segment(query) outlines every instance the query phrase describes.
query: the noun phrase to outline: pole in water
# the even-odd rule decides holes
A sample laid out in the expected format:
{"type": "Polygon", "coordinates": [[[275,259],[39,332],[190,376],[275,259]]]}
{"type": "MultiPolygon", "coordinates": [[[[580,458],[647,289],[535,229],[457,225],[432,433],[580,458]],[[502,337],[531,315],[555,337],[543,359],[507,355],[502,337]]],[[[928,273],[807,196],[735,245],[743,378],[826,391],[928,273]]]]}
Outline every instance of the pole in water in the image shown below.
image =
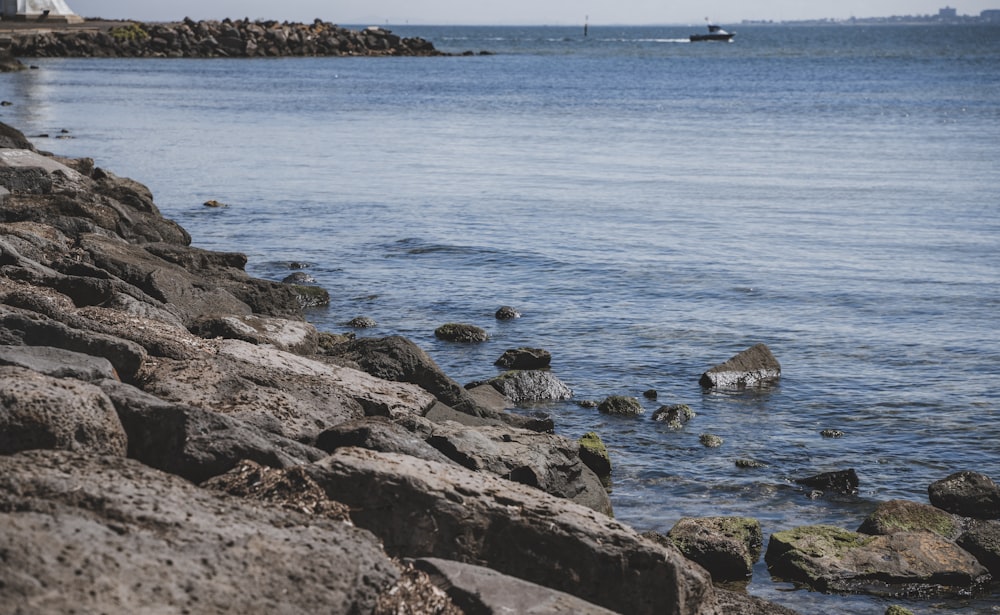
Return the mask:
{"type": "Polygon", "coordinates": [[[588,15],[586,16],[585,16],[584,37],[587,37],[588,33],[589,21],[589,15],[588,15]]]}

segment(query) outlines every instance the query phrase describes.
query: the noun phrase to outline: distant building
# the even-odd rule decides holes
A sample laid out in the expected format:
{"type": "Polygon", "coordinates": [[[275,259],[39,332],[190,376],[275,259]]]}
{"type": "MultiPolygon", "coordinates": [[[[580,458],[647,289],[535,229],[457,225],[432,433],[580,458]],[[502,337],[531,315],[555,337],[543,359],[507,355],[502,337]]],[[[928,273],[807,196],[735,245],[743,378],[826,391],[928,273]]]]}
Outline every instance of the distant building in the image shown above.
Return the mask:
{"type": "Polygon", "coordinates": [[[43,21],[47,20],[65,23],[80,23],[84,20],[74,13],[68,6],[64,0],[0,0],[2,7],[0,14],[3,20],[18,21],[43,21]]]}
{"type": "Polygon", "coordinates": [[[957,19],[957,9],[949,7],[939,9],[938,17],[942,19],[957,19]]]}
{"type": "Polygon", "coordinates": [[[990,10],[985,10],[980,13],[980,17],[982,20],[994,22],[1000,22],[1000,9],[994,9],[990,10]]]}

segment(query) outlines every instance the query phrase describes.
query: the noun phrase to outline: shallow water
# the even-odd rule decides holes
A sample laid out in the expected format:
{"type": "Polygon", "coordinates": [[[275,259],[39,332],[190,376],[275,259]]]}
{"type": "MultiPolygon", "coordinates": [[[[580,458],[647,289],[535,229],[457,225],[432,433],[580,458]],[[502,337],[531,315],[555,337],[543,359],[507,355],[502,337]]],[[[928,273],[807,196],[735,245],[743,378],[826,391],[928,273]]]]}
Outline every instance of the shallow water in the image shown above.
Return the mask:
{"type": "MultiPolygon", "coordinates": [[[[399,34],[424,36],[446,51],[490,49],[497,55],[455,58],[223,60],[44,60],[36,71],[0,76],[0,97],[16,104],[0,110],[0,120],[25,130],[43,150],[95,158],[100,166],[149,184],[161,209],[188,229],[199,247],[247,252],[253,274],[281,280],[298,261],[334,296],[331,307],[308,314],[319,327],[340,332],[353,316],[372,316],[380,325],[359,335],[407,334],[461,383],[495,375],[494,361],[506,348],[527,345],[551,350],[554,371],[583,400],[622,394],[640,397],[648,412],[637,420],[608,417],[569,401],[525,410],[552,413],[559,432],[574,437],[595,429],[612,450],[615,516],[641,530],[667,531],[681,516],[735,514],[759,517],[767,534],[803,524],[829,523],[853,530],[877,502],[897,498],[926,501],[926,485],[958,470],[975,469],[1000,479],[1000,428],[995,420],[1000,378],[1000,28],[824,27],[739,27],[735,44],[688,44],[686,28],[591,28],[587,41],[575,30],[552,28],[392,28],[399,34]],[[768,344],[784,367],[781,385],[760,393],[706,393],[696,384],[702,371],[759,341],[768,344]],[[793,479],[852,466],[861,478],[859,495],[810,499],[793,479]],[[433,328],[450,321],[475,323],[493,334],[486,345],[460,346],[436,341],[433,328]],[[698,416],[676,433],[648,418],[659,404],[688,403],[698,416]],[[523,312],[519,320],[498,323],[492,313],[506,303],[523,312]],[[718,450],[700,446],[702,432],[725,438],[718,450]],[[738,469],[738,457],[763,461],[765,469],[738,469]],[[200,206],[210,198],[232,205],[216,211],[200,206]],[[846,432],[839,440],[819,436],[827,428],[846,432]],[[647,388],[658,391],[657,402],[641,398],[647,388]]],[[[889,602],[865,597],[826,597],[773,582],[760,562],[750,590],[805,612],[881,613],[889,602]]],[[[973,601],[902,602],[917,612],[984,613],[1000,603],[995,596],[973,601]]]]}

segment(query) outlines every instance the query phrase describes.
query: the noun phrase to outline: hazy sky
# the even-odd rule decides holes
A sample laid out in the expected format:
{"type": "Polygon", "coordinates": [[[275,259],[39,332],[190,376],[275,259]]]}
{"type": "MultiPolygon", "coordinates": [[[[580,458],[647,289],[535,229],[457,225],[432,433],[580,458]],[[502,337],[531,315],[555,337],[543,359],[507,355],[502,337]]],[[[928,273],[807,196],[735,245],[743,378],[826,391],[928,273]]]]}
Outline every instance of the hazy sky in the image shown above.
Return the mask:
{"type": "MultiPolygon", "coordinates": [[[[242,18],[311,21],[315,18],[342,24],[458,24],[565,25],[581,23],[587,15],[591,24],[622,24],[699,23],[706,17],[721,23],[734,23],[746,19],[767,19],[782,20],[936,14],[940,8],[949,5],[942,0],[688,0],[497,0],[491,2],[476,0],[177,0],[170,1],[101,0],[67,0],[68,5],[80,16],[161,21],[178,20],[186,16],[196,19],[242,18]]],[[[1000,0],[957,0],[952,4],[960,14],[978,15],[983,9],[1000,8],[1000,0]]]]}

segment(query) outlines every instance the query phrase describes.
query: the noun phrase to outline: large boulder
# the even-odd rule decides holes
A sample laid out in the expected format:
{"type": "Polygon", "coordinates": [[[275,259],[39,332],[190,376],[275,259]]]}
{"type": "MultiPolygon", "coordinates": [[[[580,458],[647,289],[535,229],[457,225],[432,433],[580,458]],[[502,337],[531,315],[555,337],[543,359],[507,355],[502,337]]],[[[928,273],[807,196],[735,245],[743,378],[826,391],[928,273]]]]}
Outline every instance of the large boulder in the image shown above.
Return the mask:
{"type": "Polygon", "coordinates": [[[699,381],[700,385],[705,388],[736,389],[763,387],[777,382],[780,378],[781,368],[779,363],[770,350],[765,344],[757,344],[739,353],[723,363],[715,366],[703,373],[699,381]]]}
{"type": "Polygon", "coordinates": [[[22,132],[7,124],[0,122],[0,149],[19,149],[35,151],[35,148],[22,132]]]}
{"type": "Polygon", "coordinates": [[[678,551],[653,544],[628,528],[599,513],[517,483],[451,465],[443,465],[398,455],[346,448],[309,467],[312,478],[337,499],[351,507],[353,522],[377,534],[389,553],[400,557],[435,557],[483,566],[524,580],[569,593],[584,600],[620,612],[640,614],[649,613],[691,614],[710,612],[713,598],[709,574],[683,558],[678,551]]]}
{"type": "Polygon", "coordinates": [[[614,395],[606,398],[598,405],[598,410],[602,413],[617,416],[636,416],[644,413],[644,409],[638,399],[634,397],[619,395],[614,395]]]}
{"type": "Polygon", "coordinates": [[[0,371],[0,455],[9,455],[19,451],[35,449],[58,449],[124,456],[126,452],[126,435],[110,400],[97,386],[76,380],[54,378],[21,367],[1,366],[0,371]]]}
{"type": "Polygon", "coordinates": [[[425,441],[434,430],[432,422],[422,418],[413,418],[408,427],[384,417],[366,417],[344,422],[326,430],[319,435],[316,445],[320,449],[330,453],[345,447],[358,447],[376,451],[398,453],[440,463],[456,463],[425,441]]]}
{"type": "Polygon", "coordinates": [[[55,378],[70,378],[87,382],[94,382],[106,379],[116,379],[117,375],[109,360],[103,358],[46,346],[0,346],[0,365],[19,366],[55,378]]]}
{"type": "Polygon", "coordinates": [[[961,519],[938,508],[926,504],[901,500],[893,500],[879,503],[875,510],[866,517],[858,529],[860,533],[875,535],[885,535],[901,532],[925,531],[937,534],[948,540],[956,540],[963,532],[963,524],[961,519]]]}
{"type": "Polygon", "coordinates": [[[549,368],[551,361],[551,353],[543,349],[524,347],[513,349],[508,349],[496,360],[494,364],[505,369],[529,370],[549,368]]]}
{"type": "Polygon", "coordinates": [[[930,485],[928,491],[931,504],[946,511],[966,517],[981,519],[1000,519],[1000,487],[988,476],[973,471],[964,471],[955,473],[930,485]]]}
{"type": "Polygon", "coordinates": [[[24,612],[52,613],[225,612],[264,613],[319,612],[372,613],[380,593],[394,588],[400,572],[370,533],[343,522],[269,505],[244,505],[241,500],[197,488],[189,482],[123,458],[83,456],[64,452],[38,451],[0,458],[0,549],[5,563],[0,568],[0,605],[23,607],[24,612]]]}
{"type": "Polygon", "coordinates": [[[968,522],[966,529],[958,539],[957,544],[977,558],[982,564],[988,568],[995,579],[1000,577],[1000,521],[994,520],[983,520],[973,519],[968,522]]]}
{"type": "Polygon", "coordinates": [[[953,543],[932,532],[900,532],[889,535],[871,536],[829,526],[801,527],[772,534],[764,557],[773,576],[802,583],[818,591],[886,595],[954,595],[982,589],[991,579],[988,571],[970,554],[953,543]]]}
{"type": "Polygon", "coordinates": [[[488,381],[488,384],[516,404],[544,401],[555,401],[572,399],[573,391],[548,370],[512,370],[488,381]]]}

